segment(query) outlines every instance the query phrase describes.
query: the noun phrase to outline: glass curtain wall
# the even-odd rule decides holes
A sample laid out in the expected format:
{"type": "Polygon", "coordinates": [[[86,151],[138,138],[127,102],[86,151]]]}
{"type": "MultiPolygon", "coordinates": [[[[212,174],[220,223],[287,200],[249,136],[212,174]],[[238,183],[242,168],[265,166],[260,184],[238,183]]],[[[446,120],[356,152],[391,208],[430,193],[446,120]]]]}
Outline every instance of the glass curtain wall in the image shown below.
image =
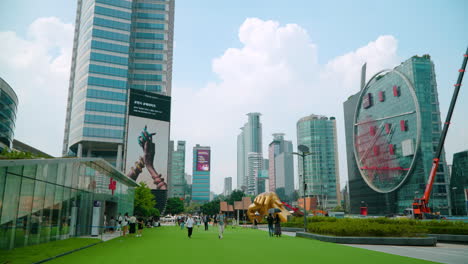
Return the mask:
{"type": "Polygon", "coordinates": [[[93,199],[117,201],[119,213],[133,213],[134,186],[117,177],[111,170],[106,170],[105,166],[112,167],[106,163],[94,162],[84,162],[77,159],[58,159],[56,160],[30,160],[9,165],[16,162],[0,161],[0,249],[8,249],[69,238],[71,236],[89,235],[91,231],[91,224],[93,208],[93,199]],[[113,195],[108,185],[96,186],[100,177],[102,182],[110,181],[111,176],[117,183],[113,195]],[[22,163],[26,164],[16,165],[22,163]]]}

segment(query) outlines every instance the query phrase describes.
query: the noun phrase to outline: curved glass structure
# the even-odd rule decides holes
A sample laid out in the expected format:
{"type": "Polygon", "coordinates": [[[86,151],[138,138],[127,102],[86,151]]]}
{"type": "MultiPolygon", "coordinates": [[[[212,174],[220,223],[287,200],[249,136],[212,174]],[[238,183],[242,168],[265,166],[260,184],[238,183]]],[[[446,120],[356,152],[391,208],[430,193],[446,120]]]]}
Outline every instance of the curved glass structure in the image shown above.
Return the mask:
{"type": "Polygon", "coordinates": [[[387,193],[395,190],[401,186],[410,173],[414,166],[420,139],[420,117],[418,101],[412,84],[405,75],[396,70],[386,70],[375,75],[368,83],[360,95],[355,113],[354,124],[354,151],[357,164],[363,178],[371,188],[380,193],[387,193]]]}
{"type": "Polygon", "coordinates": [[[13,140],[15,126],[16,116],[18,101],[16,94],[10,86],[0,77],[0,150],[4,148],[9,148],[13,140]]]}

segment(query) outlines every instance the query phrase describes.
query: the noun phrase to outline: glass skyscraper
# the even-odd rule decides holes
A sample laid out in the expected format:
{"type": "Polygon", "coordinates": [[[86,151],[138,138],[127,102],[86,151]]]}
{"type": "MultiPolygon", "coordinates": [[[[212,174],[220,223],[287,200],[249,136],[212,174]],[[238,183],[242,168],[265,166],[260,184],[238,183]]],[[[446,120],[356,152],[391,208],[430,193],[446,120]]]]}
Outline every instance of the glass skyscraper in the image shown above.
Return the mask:
{"type": "Polygon", "coordinates": [[[260,113],[248,113],[248,122],[241,128],[241,132],[237,138],[237,188],[245,191],[249,189],[254,192],[255,188],[255,179],[249,178],[249,171],[253,171],[249,168],[249,164],[248,157],[249,153],[257,153],[262,157],[262,125],[260,121],[260,113]]]}
{"type": "Polygon", "coordinates": [[[174,0],[78,0],[68,100],[63,151],[64,155],[72,155],[104,158],[119,169],[122,169],[122,157],[125,146],[125,128],[127,120],[127,98],[129,89],[138,89],[170,96],[171,92],[174,14],[174,0]]]}
{"type": "Polygon", "coordinates": [[[460,152],[454,154],[453,159],[452,171],[450,180],[450,184],[452,204],[452,213],[459,216],[468,215],[468,150],[460,152]]]}
{"type": "Polygon", "coordinates": [[[187,183],[185,179],[185,163],[186,141],[177,141],[177,149],[173,148],[174,143],[172,140],[170,145],[171,145],[172,149],[170,149],[171,156],[170,160],[169,193],[169,197],[180,197],[184,198],[185,196],[186,187],[187,183]]]}
{"type": "MultiPolygon", "coordinates": [[[[378,167],[408,171],[408,176],[401,180],[401,185],[393,191],[383,191],[377,192],[374,188],[370,188],[361,176],[361,170],[372,170],[372,167],[366,166],[360,169],[356,164],[356,160],[363,160],[348,157],[349,191],[352,213],[358,213],[361,201],[366,202],[370,214],[385,214],[402,213],[405,209],[410,207],[415,197],[422,197],[435,153],[441,135],[441,123],[437,90],[434,67],[429,55],[420,56],[414,56],[393,69],[376,74],[366,86],[366,91],[352,96],[345,104],[345,124],[348,155],[356,145],[355,127],[364,123],[355,123],[357,111],[371,113],[369,109],[378,108],[383,120],[391,125],[382,126],[382,129],[374,130],[376,137],[383,134],[382,141],[395,139],[405,134],[416,139],[409,142],[405,140],[388,148],[378,148],[376,144],[370,153],[376,157],[387,155],[385,160],[397,164],[398,160],[409,157],[414,160],[414,164],[403,164],[399,166],[376,165],[378,167]],[[415,110],[395,116],[395,111],[409,104],[415,104],[415,110]],[[407,122],[413,115],[419,118],[412,122],[407,122]],[[412,103],[412,92],[416,103],[412,103]],[[394,124],[396,129],[391,130],[394,124]]],[[[450,214],[450,206],[448,182],[448,171],[445,161],[445,155],[443,151],[432,191],[429,205],[434,211],[443,214],[450,214]]],[[[385,177],[373,177],[383,183],[391,179],[396,172],[386,170],[379,173],[385,177]]]]}
{"type": "MultiPolygon", "coordinates": [[[[298,145],[304,145],[308,147],[311,155],[305,157],[305,168],[306,196],[311,196],[317,198],[320,207],[328,209],[333,208],[341,204],[340,185],[337,150],[337,144],[336,121],[334,117],[326,117],[313,114],[300,119],[297,123],[297,135],[298,145]]],[[[300,177],[299,180],[299,189],[302,195],[304,190],[303,181],[303,160],[299,157],[298,169],[300,177]]]]}
{"type": "Polygon", "coordinates": [[[193,202],[200,202],[202,203],[210,201],[210,183],[211,161],[211,151],[209,146],[200,146],[198,143],[193,149],[193,165],[192,188],[192,196],[191,198],[193,202]]]}
{"type": "Polygon", "coordinates": [[[18,104],[18,99],[16,94],[12,88],[0,77],[0,151],[5,148],[10,148],[13,141],[15,125],[17,108],[18,104]]]}

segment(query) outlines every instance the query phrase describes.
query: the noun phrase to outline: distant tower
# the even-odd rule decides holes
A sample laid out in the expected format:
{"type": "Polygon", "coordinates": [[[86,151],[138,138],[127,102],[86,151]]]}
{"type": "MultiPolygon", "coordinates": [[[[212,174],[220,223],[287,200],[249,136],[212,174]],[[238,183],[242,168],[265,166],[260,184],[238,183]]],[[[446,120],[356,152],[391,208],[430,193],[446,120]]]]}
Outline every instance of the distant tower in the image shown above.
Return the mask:
{"type": "Polygon", "coordinates": [[[247,191],[250,190],[254,195],[255,185],[255,181],[249,173],[253,170],[249,166],[249,162],[248,158],[250,153],[257,153],[257,157],[262,157],[262,125],[260,121],[260,113],[248,113],[248,122],[241,128],[241,132],[237,138],[237,188],[242,190],[244,185],[247,191]]]}
{"type": "Polygon", "coordinates": [[[198,143],[193,149],[193,172],[192,195],[192,201],[197,202],[210,202],[210,183],[211,161],[211,150],[209,146],[200,146],[198,143]]]}
{"type": "Polygon", "coordinates": [[[289,197],[293,194],[294,190],[294,169],[292,153],[293,151],[293,146],[292,141],[284,140],[284,133],[274,133],[273,136],[273,141],[269,145],[269,164],[268,168],[269,180],[269,190],[279,193],[283,193],[289,197]]]}

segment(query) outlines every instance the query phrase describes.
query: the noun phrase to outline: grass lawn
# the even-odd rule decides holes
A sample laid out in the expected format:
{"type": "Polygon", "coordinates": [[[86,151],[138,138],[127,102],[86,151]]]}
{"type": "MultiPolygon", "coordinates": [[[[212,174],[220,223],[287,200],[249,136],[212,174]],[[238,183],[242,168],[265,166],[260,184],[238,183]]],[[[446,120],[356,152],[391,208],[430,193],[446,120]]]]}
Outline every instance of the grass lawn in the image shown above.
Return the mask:
{"type": "Polygon", "coordinates": [[[111,263],[198,263],[207,264],[214,263],[218,264],[223,263],[279,263],[283,264],[294,263],[298,261],[307,261],[307,263],[357,263],[361,264],[368,263],[376,264],[415,263],[431,263],[426,261],[341,245],[300,238],[289,237],[273,238],[268,237],[268,233],[264,231],[239,228],[229,228],[225,230],[224,239],[219,240],[216,232],[210,225],[210,231],[205,232],[201,226],[199,230],[195,227],[193,237],[188,239],[186,230],[181,230],[177,227],[163,227],[155,229],[145,229],[142,237],[133,237],[117,238],[54,260],[47,263],[80,263],[96,263],[100,264],[111,263]]]}
{"type": "Polygon", "coordinates": [[[96,243],[100,241],[100,239],[88,238],[71,238],[69,239],[56,241],[35,245],[20,248],[16,248],[12,250],[0,250],[0,264],[4,264],[8,263],[15,264],[28,264],[43,260],[66,252],[92,244],[96,243]]]}

